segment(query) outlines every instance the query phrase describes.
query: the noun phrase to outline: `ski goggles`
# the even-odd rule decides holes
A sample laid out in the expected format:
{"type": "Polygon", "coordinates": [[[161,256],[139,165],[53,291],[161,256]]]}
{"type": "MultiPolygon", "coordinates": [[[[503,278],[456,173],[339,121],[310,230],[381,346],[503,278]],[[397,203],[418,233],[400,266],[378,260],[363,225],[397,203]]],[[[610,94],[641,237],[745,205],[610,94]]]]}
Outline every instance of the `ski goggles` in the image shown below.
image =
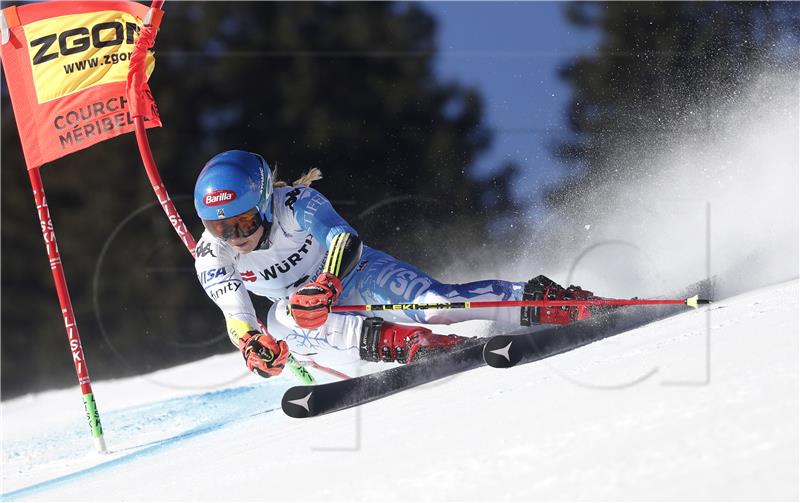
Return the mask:
{"type": "Polygon", "coordinates": [[[226,241],[232,238],[246,238],[252,236],[262,224],[263,220],[257,207],[254,209],[236,216],[220,220],[203,220],[204,227],[215,237],[226,241]]]}

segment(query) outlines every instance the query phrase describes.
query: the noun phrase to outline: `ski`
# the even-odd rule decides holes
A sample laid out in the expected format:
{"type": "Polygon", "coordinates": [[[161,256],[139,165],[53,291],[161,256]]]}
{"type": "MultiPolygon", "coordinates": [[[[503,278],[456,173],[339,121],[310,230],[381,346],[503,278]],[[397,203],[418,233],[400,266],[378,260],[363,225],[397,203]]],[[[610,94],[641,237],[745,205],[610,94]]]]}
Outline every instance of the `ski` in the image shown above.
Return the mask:
{"type": "Polygon", "coordinates": [[[433,355],[421,361],[346,380],[316,385],[300,385],[287,389],[282,400],[282,409],[289,416],[295,418],[304,418],[317,416],[345,409],[379,399],[401,391],[485,365],[482,355],[484,339],[474,339],[474,344],[439,355],[433,355]]]}
{"type": "MultiPolygon", "coordinates": [[[[572,350],[621,333],[626,332],[685,311],[685,307],[678,305],[657,305],[653,306],[634,306],[611,310],[601,315],[571,324],[550,328],[535,332],[515,335],[498,335],[489,338],[484,345],[483,354],[484,360],[489,366],[497,368],[508,368],[523,363],[529,363],[572,350]]],[[[694,294],[711,299],[713,292],[713,283],[709,279],[692,285],[675,295],[681,297],[694,294]]]]}
{"type": "MultiPolygon", "coordinates": [[[[508,367],[521,362],[534,361],[567,351],[684,311],[687,307],[678,305],[664,305],[620,308],[571,325],[544,328],[538,331],[514,335],[500,335],[485,339],[474,339],[474,344],[445,353],[431,356],[425,360],[346,380],[316,385],[300,385],[289,388],[284,394],[281,405],[284,413],[293,418],[306,418],[319,416],[371,402],[411,388],[489,364],[498,367],[508,367]]],[[[685,289],[704,295],[710,294],[710,282],[701,282],[685,289]]]]}

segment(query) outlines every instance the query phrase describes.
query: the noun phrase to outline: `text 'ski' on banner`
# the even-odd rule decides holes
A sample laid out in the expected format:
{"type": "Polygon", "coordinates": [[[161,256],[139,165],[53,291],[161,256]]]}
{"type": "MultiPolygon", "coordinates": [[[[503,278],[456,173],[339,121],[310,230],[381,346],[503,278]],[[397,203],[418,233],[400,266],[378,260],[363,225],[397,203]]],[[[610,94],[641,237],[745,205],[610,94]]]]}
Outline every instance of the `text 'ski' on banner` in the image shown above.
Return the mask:
{"type": "MultiPolygon", "coordinates": [[[[128,63],[149,7],[137,3],[120,1],[62,1],[37,3],[2,9],[2,42],[0,53],[28,169],[39,167],[48,162],[133,130],[134,122],[129,112],[126,91],[128,63]]],[[[160,118],[155,116],[146,119],[146,127],[161,126],[160,118]]],[[[150,52],[147,57],[147,76],[153,72],[154,58],[150,52]]]]}

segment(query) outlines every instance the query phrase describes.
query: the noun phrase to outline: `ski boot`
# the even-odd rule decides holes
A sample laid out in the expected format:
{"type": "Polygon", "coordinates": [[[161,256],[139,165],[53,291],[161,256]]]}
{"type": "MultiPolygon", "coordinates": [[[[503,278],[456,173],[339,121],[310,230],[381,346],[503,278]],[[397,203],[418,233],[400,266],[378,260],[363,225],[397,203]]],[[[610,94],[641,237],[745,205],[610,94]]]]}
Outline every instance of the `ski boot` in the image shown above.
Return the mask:
{"type": "Polygon", "coordinates": [[[364,318],[359,345],[360,359],[368,361],[376,361],[409,363],[423,359],[435,353],[446,351],[461,346],[469,338],[453,335],[439,335],[424,327],[397,324],[386,321],[379,317],[364,318]]]}
{"type": "MultiPolygon", "coordinates": [[[[521,326],[530,326],[534,324],[557,324],[562,325],[589,318],[592,314],[588,306],[555,306],[553,307],[522,307],[520,322],[521,326]]],[[[579,286],[571,285],[566,289],[542,274],[527,282],[523,291],[523,300],[584,300],[596,298],[592,292],[584,290],[579,286]]]]}

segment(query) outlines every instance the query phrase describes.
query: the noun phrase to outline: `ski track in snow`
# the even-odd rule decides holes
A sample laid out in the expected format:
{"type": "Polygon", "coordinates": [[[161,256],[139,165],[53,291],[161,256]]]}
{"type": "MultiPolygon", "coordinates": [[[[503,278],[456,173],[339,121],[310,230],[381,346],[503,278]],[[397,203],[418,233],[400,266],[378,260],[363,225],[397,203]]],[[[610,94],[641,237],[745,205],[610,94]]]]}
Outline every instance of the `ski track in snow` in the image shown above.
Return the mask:
{"type": "MultiPolygon", "coordinates": [[[[294,381],[288,375],[266,381],[246,374],[232,384],[204,391],[165,387],[155,382],[195,383],[231,382],[224,377],[241,371],[241,357],[236,352],[136,378],[98,382],[94,385],[110,455],[93,453],[79,392],[75,387],[2,402],[3,440],[2,499],[79,501],[169,499],[173,500],[378,499],[798,499],[798,280],[731,298],[543,361],[506,370],[483,368],[448,378],[353,409],[309,420],[290,420],[280,410],[280,397],[294,381]]],[[[382,368],[373,363],[364,372],[382,368]]]]}

